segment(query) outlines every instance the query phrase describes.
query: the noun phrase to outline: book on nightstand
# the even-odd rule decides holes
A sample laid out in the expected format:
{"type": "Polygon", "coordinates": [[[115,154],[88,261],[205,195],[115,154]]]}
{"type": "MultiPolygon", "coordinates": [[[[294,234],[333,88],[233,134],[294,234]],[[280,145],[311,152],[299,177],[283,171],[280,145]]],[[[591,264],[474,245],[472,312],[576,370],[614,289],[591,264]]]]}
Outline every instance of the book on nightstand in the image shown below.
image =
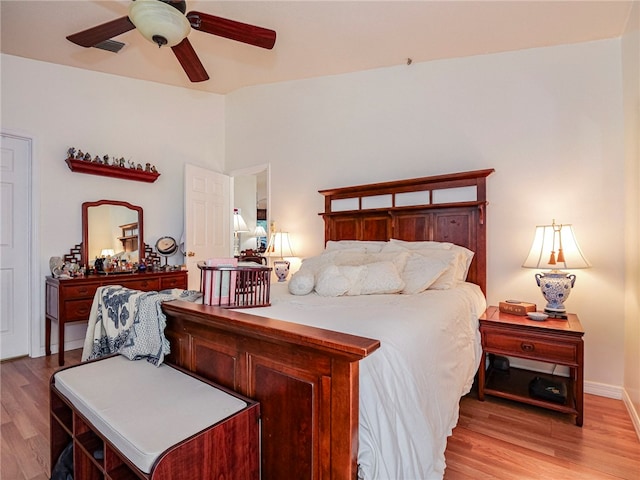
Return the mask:
{"type": "Polygon", "coordinates": [[[528,312],[535,312],[537,307],[534,303],[525,302],[514,300],[508,300],[499,302],[499,311],[503,313],[507,313],[517,315],[527,315],[528,312]]]}

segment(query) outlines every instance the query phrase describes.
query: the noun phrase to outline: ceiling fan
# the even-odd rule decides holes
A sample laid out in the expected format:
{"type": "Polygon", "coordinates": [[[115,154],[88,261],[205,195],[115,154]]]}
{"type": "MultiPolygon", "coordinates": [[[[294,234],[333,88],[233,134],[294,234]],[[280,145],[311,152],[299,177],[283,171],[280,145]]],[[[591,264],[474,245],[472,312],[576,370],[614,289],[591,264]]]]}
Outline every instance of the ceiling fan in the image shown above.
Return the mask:
{"type": "Polygon", "coordinates": [[[133,0],[128,15],[68,36],[67,40],[84,47],[92,47],[111,38],[131,30],[137,28],[143,36],[160,47],[165,46],[170,47],[187,75],[192,82],[206,81],[210,78],[187,37],[192,28],[199,31],[267,49],[272,49],[276,39],[276,31],[195,11],[186,13],[186,2],[181,0],[133,0]]]}

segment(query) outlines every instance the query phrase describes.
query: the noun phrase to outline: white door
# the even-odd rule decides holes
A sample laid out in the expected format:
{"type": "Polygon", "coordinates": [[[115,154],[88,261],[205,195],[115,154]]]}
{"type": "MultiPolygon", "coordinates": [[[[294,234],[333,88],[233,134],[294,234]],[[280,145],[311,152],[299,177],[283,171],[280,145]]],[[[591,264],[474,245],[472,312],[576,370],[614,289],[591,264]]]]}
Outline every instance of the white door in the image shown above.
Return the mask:
{"type": "Polygon", "coordinates": [[[216,257],[228,258],[232,255],[231,234],[231,212],[230,177],[226,175],[191,165],[185,164],[185,225],[184,248],[189,276],[189,289],[199,290],[200,284],[200,271],[197,267],[197,262],[216,257]]]}
{"type": "Polygon", "coordinates": [[[0,358],[5,359],[29,354],[30,312],[30,274],[32,266],[30,252],[30,207],[31,143],[29,139],[18,137],[2,133],[1,138],[0,183],[0,358]]]}

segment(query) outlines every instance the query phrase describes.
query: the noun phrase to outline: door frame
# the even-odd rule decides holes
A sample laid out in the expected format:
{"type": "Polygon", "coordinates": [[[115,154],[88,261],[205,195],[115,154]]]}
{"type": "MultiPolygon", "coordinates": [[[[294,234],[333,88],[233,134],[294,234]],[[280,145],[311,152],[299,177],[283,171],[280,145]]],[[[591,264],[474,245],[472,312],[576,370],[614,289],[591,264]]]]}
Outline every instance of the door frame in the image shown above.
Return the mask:
{"type": "Polygon", "coordinates": [[[28,250],[29,254],[27,271],[29,277],[28,281],[29,289],[27,293],[28,303],[28,334],[29,338],[28,355],[32,357],[44,355],[44,346],[42,342],[42,331],[44,327],[44,316],[42,310],[43,300],[45,288],[44,283],[41,279],[41,263],[39,243],[39,203],[40,197],[39,180],[36,156],[34,155],[35,143],[33,135],[24,132],[2,127],[0,131],[1,135],[26,141],[29,145],[28,166],[29,172],[27,176],[28,180],[28,199],[29,205],[27,206],[28,224],[30,229],[28,237],[28,250]]]}

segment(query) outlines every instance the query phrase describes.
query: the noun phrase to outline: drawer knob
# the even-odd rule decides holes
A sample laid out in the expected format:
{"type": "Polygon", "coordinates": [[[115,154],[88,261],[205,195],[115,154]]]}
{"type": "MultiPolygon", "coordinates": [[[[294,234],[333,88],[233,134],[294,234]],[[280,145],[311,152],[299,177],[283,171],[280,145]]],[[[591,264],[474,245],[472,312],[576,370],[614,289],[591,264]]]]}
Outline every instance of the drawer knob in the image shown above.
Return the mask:
{"type": "Polygon", "coordinates": [[[535,350],[535,346],[533,344],[529,343],[523,343],[525,342],[521,343],[521,349],[525,352],[532,352],[535,350]]]}

